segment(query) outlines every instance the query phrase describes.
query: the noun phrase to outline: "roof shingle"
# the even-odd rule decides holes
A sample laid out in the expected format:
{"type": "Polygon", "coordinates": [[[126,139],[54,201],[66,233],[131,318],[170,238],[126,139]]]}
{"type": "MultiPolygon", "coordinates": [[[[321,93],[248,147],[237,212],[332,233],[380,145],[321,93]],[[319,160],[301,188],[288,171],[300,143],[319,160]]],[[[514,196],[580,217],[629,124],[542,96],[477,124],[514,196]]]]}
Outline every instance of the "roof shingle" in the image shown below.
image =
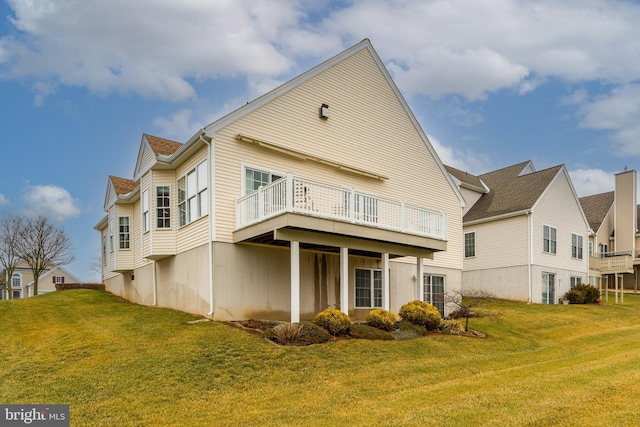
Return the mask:
{"type": "Polygon", "coordinates": [[[523,211],[532,208],[553,179],[564,166],[560,165],[543,170],[520,175],[530,162],[528,161],[478,176],[480,180],[486,184],[489,189],[464,216],[465,222],[489,218],[501,215],[523,211]]]}
{"type": "Polygon", "coordinates": [[[588,222],[592,230],[597,231],[600,227],[606,215],[613,205],[615,196],[615,191],[608,192],[579,198],[579,200],[588,222]]]}
{"type": "Polygon", "coordinates": [[[139,183],[131,180],[110,175],[109,177],[115,190],[116,194],[120,195],[127,194],[134,190],[138,187],[139,183]]]}
{"type": "Polygon", "coordinates": [[[176,152],[183,144],[178,142],[166,139],[153,136],[148,134],[144,134],[145,138],[156,155],[170,155],[176,152]]]}

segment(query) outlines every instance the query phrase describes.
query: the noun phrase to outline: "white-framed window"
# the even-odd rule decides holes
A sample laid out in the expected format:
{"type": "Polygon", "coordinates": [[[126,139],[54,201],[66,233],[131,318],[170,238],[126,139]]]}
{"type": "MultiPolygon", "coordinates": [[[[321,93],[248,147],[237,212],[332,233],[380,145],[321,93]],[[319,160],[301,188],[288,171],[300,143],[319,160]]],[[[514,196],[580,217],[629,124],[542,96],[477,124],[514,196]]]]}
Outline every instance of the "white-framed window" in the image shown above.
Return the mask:
{"type": "Polygon", "coordinates": [[[106,236],[103,235],[102,242],[102,265],[105,266],[107,265],[107,247],[106,236]]]}
{"type": "Polygon", "coordinates": [[[159,229],[166,229],[171,228],[171,194],[169,186],[156,186],[156,227],[159,229]]]}
{"type": "Polygon", "coordinates": [[[542,304],[555,304],[555,274],[551,273],[543,272],[542,275],[542,304]]]}
{"type": "Polygon", "coordinates": [[[600,243],[599,245],[600,257],[603,257],[608,256],[608,246],[609,245],[600,243]]]}
{"type": "Polygon", "coordinates": [[[150,229],[149,206],[149,190],[144,190],[142,194],[142,202],[141,200],[142,207],[142,227],[144,233],[148,232],[150,229]]]}
{"type": "Polygon", "coordinates": [[[557,243],[556,236],[557,232],[556,228],[550,226],[544,225],[543,228],[543,252],[552,254],[556,254],[557,249],[557,243]]]}
{"type": "Polygon", "coordinates": [[[177,181],[178,195],[179,226],[183,226],[196,220],[208,214],[208,191],[207,187],[208,183],[207,177],[208,177],[207,161],[205,160],[199,164],[185,175],[177,181]]]}
{"type": "Polygon", "coordinates": [[[444,316],[445,300],[444,302],[445,292],[445,276],[439,275],[424,274],[423,279],[423,298],[422,300],[429,303],[438,309],[441,315],[444,316]]]}
{"type": "Polygon", "coordinates": [[[64,284],[64,276],[59,275],[55,275],[54,277],[53,275],[52,282],[55,284],[64,284]]]}
{"type": "Polygon", "coordinates": [[[593,251],[593,243],[594,242],[590,241],[588,243],[588,250],[589,256],[594,256],[593,251]]]}
{"type": "Polygon", "coordinates": [[[382,308],[382,270],[366,269],[355,269],[355,308],[382,308]]]}
{"type": "Polygon", "coordinates": [[[11,288],[14,289],[22,289],[22,274],[17,272],[12,273],[11,284],[11,288]]]}
{"type": "Polygon", "coordinates": [[[584,236],[573,233],[571,234],[572,244],[572,258],[581,259],[583,259],[583,237],[584,236]]]}
{"type": "Polygon", "coordinates": [[[119,250],[126,250],[130,249],[130,218],[127,216],[119,217],[119,250]]]}
{"type": "Polygon", "coordinates": [[[571,276],[570,279],[570,289],[574,289],[576,285],[578,285],[582,283],[582,277],[576,276],[571,276]]]}
{"type": "Polygon", "coordinates": [[[464,234],[464,254],[465,258],[475,257],[476,253],[476,232],[469,232],[464,234]]]}
{"type": "Polygon", "coordinates": [[[263,169],[256,168],[248,166],[244,166],[244,196],[257,190],[261,187],[269,184],[285,176],[284,174],[263,169]]]}
{"type": "Polygon", "coordinates": [[[109,227],[108,231],[109,235],[109,251],[112,252],[114,251],[114,219],[110,219],[109,222],[109,227]]]}

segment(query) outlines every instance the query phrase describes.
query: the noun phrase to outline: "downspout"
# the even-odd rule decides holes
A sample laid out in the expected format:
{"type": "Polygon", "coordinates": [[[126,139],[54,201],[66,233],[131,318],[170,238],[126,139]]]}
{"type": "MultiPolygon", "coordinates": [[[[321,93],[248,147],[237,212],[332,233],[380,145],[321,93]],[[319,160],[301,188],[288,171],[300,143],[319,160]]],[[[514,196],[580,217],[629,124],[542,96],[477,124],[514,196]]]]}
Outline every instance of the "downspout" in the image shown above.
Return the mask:
{"type": "Polygon", "coordinates": [[[532,304],[532,220],[531,211],[527,211],[528,229],[528,304],[532,304]]]}
{"type": "Polygon", "coordinates": [[[213,190],[211,185],[212,181],[211,177],[213,168],[212,161],[212,157],[211,140],[207,141],[203,136],[202,132],[198,138],[207,145],[207,165],[208,169],[207,174],[207,186],[209,193],[208,222],[208,269],[209,291],[209,298],[210,302],[207,317],[212,317],[215,322],[214,309],[214,289],[213,266],[213,250],[212,246],[213,234],[213,210],[212,208],[214,196],[213,190]]]}

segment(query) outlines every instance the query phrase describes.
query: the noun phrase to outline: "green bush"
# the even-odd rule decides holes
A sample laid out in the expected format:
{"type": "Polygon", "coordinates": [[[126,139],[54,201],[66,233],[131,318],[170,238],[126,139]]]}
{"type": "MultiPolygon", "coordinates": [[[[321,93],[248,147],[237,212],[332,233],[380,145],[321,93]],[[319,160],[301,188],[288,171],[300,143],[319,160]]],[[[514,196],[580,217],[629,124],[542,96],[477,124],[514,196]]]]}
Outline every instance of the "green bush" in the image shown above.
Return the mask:
{"type": "Polygon", "coordinates": [[[407,321],[401,321],[396,323],[396,330],[391,333],[398,340],[409,340],[417,338],[424,336],[427,332],[426,328],[418,325],[413,324],[407,321]]]}
{"type": "Polygon", "coordinates": [[[351,324],[351,319],[347,315],[336,309],[327,309],[317,314],[313,321],[317,325],[322,327],[328,331],[331,335],[336,336],[347,333],[351,324]]]}
{"type": "Polygon", "coordinates": [[[395,316],[390,312],[386,310],[382,309],[374,309],[369,312],[367,317],[366,322],[369,326],[385,331],[391,331],[395,329],[395,316]]]}
{"type": "Polygon", "coordinates": [[[394,340],[394,336],[389,332],[380,329],[366,324],[352,324],[349,329],[349,336],[360,339],[379,340],[394,340]]]}
{"type": "Polygon", "coordinates": [[[434,330],[439,326],[442,319],[439,311],[431,304],[419,300],[415,300],[403,305],[398,313],[402,319],[411,323],[425,327],[428,330],[434,330]]]}
{"type": "Polygon", "coordinates": [[[438,329],[444,333],[454,335],[460,335],[464,333],[464,328],[460,322],[456,320],[443,320],[439,325],[438,329]]]}
{"type": "Polygon", "coordinates": [[[294,342],[295,345],[299,345],[303,346],[307,345],[324,343],[330,340],[331,336],[325,329],[311,322],[301,322],[300,325],[301,328],[300,333],[297,338],[294,342]]]}
{"type": "Polygon", "coordinates": [[[568,300],[572,304],[595,304],[600,297],[600,291],[595,287],[591,285],[581,284],[577,284],[573,289],[568,292],[564,294],[564,298],[568,300]]]}

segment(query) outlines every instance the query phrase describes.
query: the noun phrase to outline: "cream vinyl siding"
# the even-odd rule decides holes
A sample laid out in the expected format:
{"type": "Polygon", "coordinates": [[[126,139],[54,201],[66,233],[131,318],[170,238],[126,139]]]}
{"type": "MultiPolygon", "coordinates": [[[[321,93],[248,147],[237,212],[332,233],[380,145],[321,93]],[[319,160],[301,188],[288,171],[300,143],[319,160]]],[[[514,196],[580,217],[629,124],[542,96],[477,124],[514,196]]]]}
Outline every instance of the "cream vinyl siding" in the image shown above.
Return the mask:
{"type": "MultiPolygon", "coordinates": [[[[177,253],[179,253],[195,248],[206,243],[209,235],[208,231],[209,221],[208,214],[184,226],[180,227],[178,222],[177,193],[177,181],[182,177],[195,168],[199,164],[207,159],[207,147],[205,146],[199,150],[186,161],[177,168],[175,172],[175,181],[172,187],[172,194],[174,197],[175,213],[172,212],[172,222],[176,219],[174,224],[177,230],[176,235],[176,247],[177,253]]],[[[208,173],[211,174],[212,167],[208,164],[208,173]]],[[[208,189],[209,201],[212,193],[211,189],[208,189]]]]}
{"type": "Polygon", "coordinates": [[[140,218],[141,248],[143,258],[151,254],[151,245],[152,237],[151,233],[152,225],[152,220],[153,206],[151,198],[152,198],[151,177],[152,171],[149,171],[142,176],[140,180],[139,202],[140,204],[140,218]],[[144,226],[142,218],[143,212],[142,213],[143,200],[145,191],[148,191],[149,196],[149,231],[144,233],[144,226]]]}
{"type": "Polygon", "coordinates": [[[422,140],[417,130],[368,51],[362,50],[282,95],[268,104],[218,131],[215,136],[215,183],[216,236],[218,241],[231,242],[235,224],[235,200],[242,195],[243,162],[336,185],[354,188],[380,196],[403,200],[407,203],[443,210],[447,213],[449,249],[446,254],[438,254],[439,264],[461,269],[461,203],[446,177],[422,140]],[[387,182],[342,171],[332,167],[309,161],[303,161],[235,140],[240,133],[389,177],[387,182]],[[330,117],[326,120],[319,119],[318,111],[323,102],[329,105],[330,117]]]}
{"type": "Polygon", "coordinates": [[[612,252],[614,251],[613,246],[613,241],[609,238],[613,232],[614,228],[614,221],[613,206],[607,214],[605,218],[596,233],[594,245],[594,253],[600,256],[599,244],[604,244],[608,245],[609,251],[612,252]]]}
{"type": "Polygon", "coordinates": [[[136,269],[141,267],[151,262],[143,257],[143,244],[142,221],[142,215],[140,198],[133,203],[132,232],[133,238],[131,239],[135,241],[134,248],[134,264],[136,269]]]}
{"type": "Polygon", "coordinates": [[[137,177],[141,172],[145,172],[156,162],[156,158],[155,154],[148,143],[145,138],[143,145],[142,143],[141,146],[136,167],[134,171],[134,177],[137,177]]]}
{"type": "Polygon", "coordinates": [[[483,194],[482,193],[465,188],[459,187],[460,190],[465,200],[466,204],[463,211],[463,215],[467,213],[472,206],[476,203],[483,194]]]}
{"type": "Polygon", "coordinates": [[[134,264],[134,246],[135,244],[133,230],[131,226],[133,219],[133,208],[131,204],[115,204],[115,219],[114,224],[115,228],[114,233],[114,246],[117,258],[116,265],[116,270],[133,270],[134,264]],[[119,244],[119,217],[128,217],[129,219],[130,249],[120,249],[119,244]]]}
{"type": "Polygon", "coordinates": [[[528,265],[528,222],[527,215],[519,215],[519,216],[468,226],[464,228],[464,233],[475,232],[476,256],[464,259],[464,271],[482,270],[525,265],[528,265]]]}
{"type": "Polygon", "coordinates": [[[107,192],[105,196],[105,202],[104,207],[106,211],[117,199],[117,196],[115,190],[111,181],[109,178],[109,182],[107,188],[107,192]]]}
{"type": "Polygon", "coordinates": [[[151,229],[153,234],[152,243],[153,247],[152,254],[176,254],[176,242],[177,214],[177,189],[175,174],[174,170],[153,170],[153,184],[151,190],[151,229]],[[170,215],[171,229],[157,228],[157,186],[168,186],[170,190],[170,215]]]}
{"type": "Polygon", "coordinates": [[[533,249],[532,254],[533,264],[553,268],[583,272],[585,281],[588,268],[588,241],[587,232],[588,226],[583,218],[579,204],[575,198],[565,174],[562,170],[556,177],[539,200],[534,208],[533,221],[533,249]],[[556,228],[556,254],[543,253],[543,224],[556,228]],[[573,233],[583,236],[583,260],[572,259],[571,233],[573,233]]]}
{"type": "Polygon", "coordinates": [[[108,220],[105,228],[101,230],[101,240],[104,236],[106,244],[106,265],[102,264],[102,239],[100,243],[101,247],[101,255],[102,275],[103,281],[114,276],[118,274],[112,272],[112,259],[115,263],[114,253],[110,252],[109,243],[109,237],[108,220]]]}

